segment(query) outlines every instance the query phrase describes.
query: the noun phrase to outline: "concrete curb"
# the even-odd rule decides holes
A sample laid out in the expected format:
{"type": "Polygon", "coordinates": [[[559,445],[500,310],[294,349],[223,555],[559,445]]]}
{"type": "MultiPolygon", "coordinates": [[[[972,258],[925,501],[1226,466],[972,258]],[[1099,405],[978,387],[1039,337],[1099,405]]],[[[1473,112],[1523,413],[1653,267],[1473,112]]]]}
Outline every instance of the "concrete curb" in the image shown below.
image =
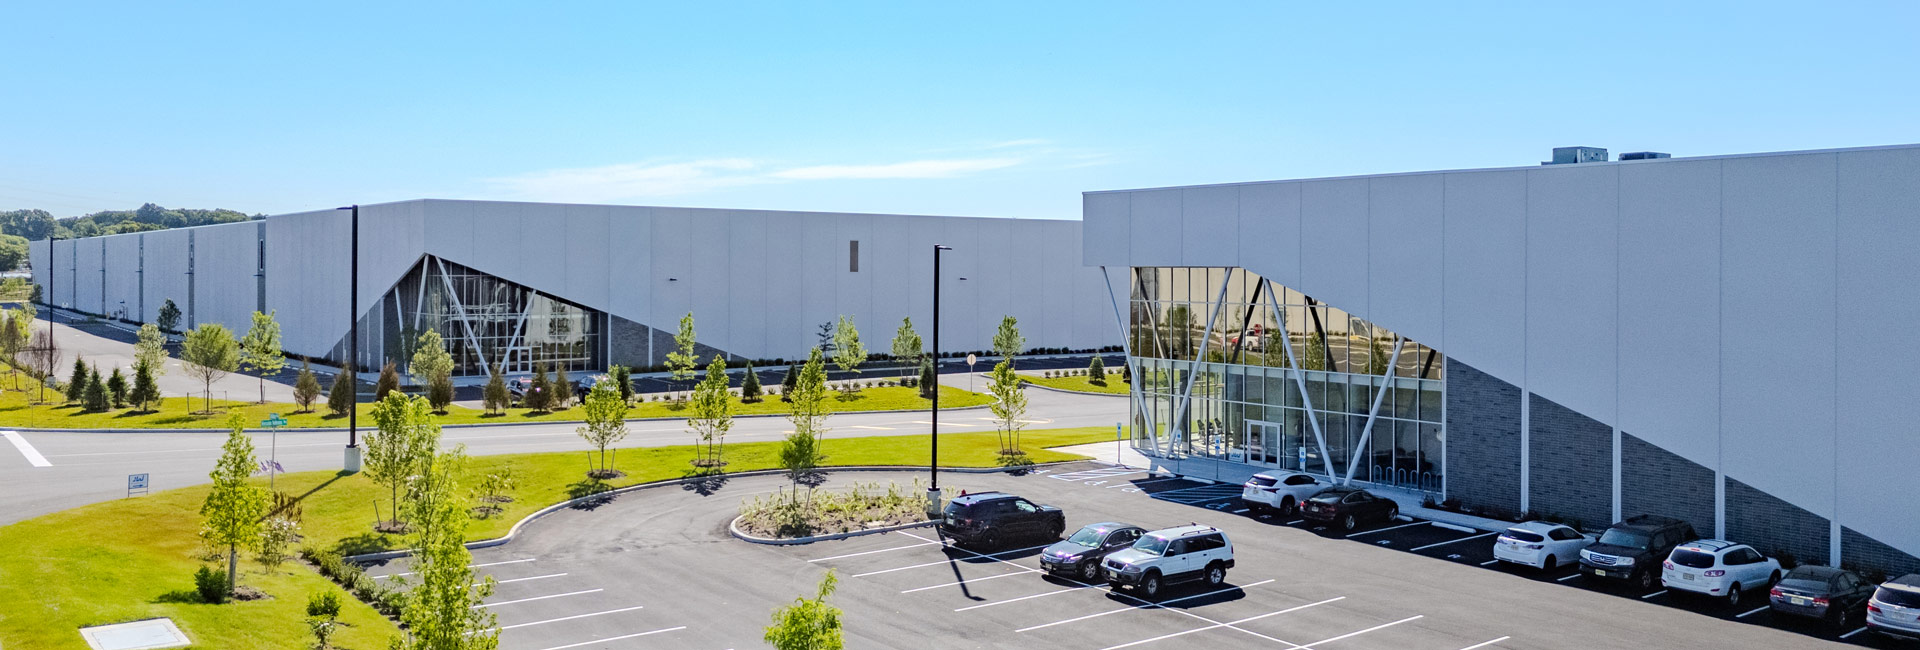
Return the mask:
{"type": "MultiPolygon", "coordinates": [[[[512,541],[525,526],[540,518],[581,503],[637,491],[675,485],[683,485],[698,479],[680,478],[633,485],[553,504],[531,513],[513,525],[503,537],[468,542],[464,545],[471,550],[489,548],[504,545],[512,541]]],[[[1017,468],[939,468],[943,472],[970,474],[1002,473],[1022,469],[1026,470],[1087,461],[1082,459],[1038,464],[1017,468]]],[[[397,559],[411,555],[411,549],[404,549],[346,556],[342,559],[358,563],[397,559]]],[[[841,472],[892,472],[925,469],[925,466],[851,466],[824,468],[826,473],[841,472]]],[[[783,474],[784,470],[775,469],[725,474],[725,478],[731,479],[783,474]]]]}
{"type": "Polygon", "coordinates": [[[780,546],[807,544],[822,541],[828,541],[934,525],[937,521],[931,520],[840,533],[788,539],[755,537],[742,531],[737,527],[743,516],[736,516],[729,524],[729,531],[734,537],[750,543],[780,546]]]}
{"type": "Polygon", "coordinates": [[[1129,398],[1131,394],[1123,393],[1104,393],[1072,390],[1047,386],[1029,381],[1023,381],[1023,385],[1027,387],[1037,388],[1050,391],[1076,395],[1106,397],[1121,398],[1129,398]]]}
{"type": "MultiPolygon", "coordinates": [[[[5,430],[40,433],[209,433],[228,433],[228,429],[200,428],[184,429],[138,428],[105,429],[91,428],[36,428],[12,427],[5,430]]],[[[441,429],[482,429],[504,427],[580,424],[582,420],[560,420],[537,422],[462,423],[441,425],[441,429]]],[[[924,412],[919,410],[868,410],[835,412],[830,415],[850,415],[924,412]]],[[[314,432],[344,432],[349,430],[345,427],[289,427],[281,431],[314,432]]],[[[651,417],[647,418],[629,418],[627,422],[659,422],[685,420],[680,417],[651,417]]],[[[945,408],[942,412],[954,412],[980,410],[990,408],[989,403],[974,406],[945,408]]],[[[785,413],[733,415],[735,419],[754,418],[788,417],[785,413]]],[[[258,427],[245,429],[250,432],[267,431],[258,427]]],[[[374,427],[360,427],[364,431],[374,427]]]]}

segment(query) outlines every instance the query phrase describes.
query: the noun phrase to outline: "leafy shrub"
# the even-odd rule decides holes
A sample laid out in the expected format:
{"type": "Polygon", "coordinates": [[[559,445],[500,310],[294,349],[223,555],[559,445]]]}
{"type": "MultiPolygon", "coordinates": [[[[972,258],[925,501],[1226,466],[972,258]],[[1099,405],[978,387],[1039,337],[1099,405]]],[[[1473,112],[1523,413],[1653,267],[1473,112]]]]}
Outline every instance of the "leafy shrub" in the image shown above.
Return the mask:
{"type": "Polygon", "coordinates": [[[329,589],[310,596],[306,609],[307,616],[314,617],[337,618],[341,608],[341,600],[337,591],[329,589]]]}
{"type": "Polygon", "coordinates": [[[883,490],[879,483],[857,483],[845,491],[808,490],[804,492],[797,490],[758,497],[742,503],[740,527],[750,533],[783,537],[797,537],[853,531],[876,525],[891,525],[924,520],[927,503],[924,488],[916,478],[910,491],[903,492],[898,484],[888,483],[883,490]]]}
{"type": "Polygon", "coordinates": [[[228,592],[225,572],[203,564],[195,571],[194,578],[195,588],[203,602],[211,604],[219,604],[225,602],[228,592]]]}

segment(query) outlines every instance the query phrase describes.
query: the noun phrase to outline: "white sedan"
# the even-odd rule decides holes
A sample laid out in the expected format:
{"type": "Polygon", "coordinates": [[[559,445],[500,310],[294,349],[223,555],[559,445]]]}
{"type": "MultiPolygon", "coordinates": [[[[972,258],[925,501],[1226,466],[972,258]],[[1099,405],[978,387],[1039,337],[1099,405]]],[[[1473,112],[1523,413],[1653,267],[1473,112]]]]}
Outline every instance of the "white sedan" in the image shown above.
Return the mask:
{"type": "Polygon", "coordinates": [[[1566,525],[1537,521],[1532,521],[1514,525],[1496,538],[1493,548],[1495,558],[1504,562],[1551,570],[1561,565],[1577,563],[1580,551],[1595,542],[1594,536],[1584,534],[1566,525]]]}

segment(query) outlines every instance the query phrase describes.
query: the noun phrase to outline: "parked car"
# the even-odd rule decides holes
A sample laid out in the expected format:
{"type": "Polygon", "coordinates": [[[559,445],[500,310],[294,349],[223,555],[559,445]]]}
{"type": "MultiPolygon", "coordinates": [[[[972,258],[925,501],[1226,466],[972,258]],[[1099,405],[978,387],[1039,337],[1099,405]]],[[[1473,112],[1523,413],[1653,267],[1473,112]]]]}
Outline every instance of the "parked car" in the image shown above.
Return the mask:
{"type": "Polygon", "coordinates": [[[1864,612],[1868,600],[1876,589],[1873,585],[1854,572],[1823,566],[1804,565],[1792,569],[1770,590],[1769,605],[1773,613],[1824,620],[1838,629],[1851,629],[1864,612]]]}
{"type": "Polygon", "coordinates": [[[1497,559],[1504,562],[1551,570],[1561,565],[1579,562],[1580,552],[1595,542],[1595,536],[1582,533],[1567,525],[1536,521],[1515,524],[1495,539],[1492,555],[1497,559]]]}
{"type": "Polygon", "coordinates": [[[1725,540],[1701,539],[1677,546],[1662,564],[1662,585],[1667,589],[1725,599],[1729,606],[1738,606],[1744,591],[1769,588],[1781,578],[1782,568],[1776,559],[1766,557],[1750,546],[1725,540]]]}
{"type": "Polygon", "coordinates": [[[963,545],[994,547],[1007,540],[1044,536],[1057,539],[1064,530],[1064,514],[1059,508],[1036,504],[1024,498],[1000,492],[981,492],[962,495],[950,501],[938,526],[939,532],[963,545]]]}
{"type": "Polygon", "coordinates": [[[1066,539],[1044,549],[1040,555],[1041,567],[1049,574],[1063,574],[1075,576],[1086,582],[1097,580],[1103,576],[1101,565],[1107,556],[1117,551],[1131,547],[1147,531],[1142,527],[1116,522],[1105,522],[1085,526],[1066,539]]]}
{"type": "Polygon", "coordinates": [[[1287,470],[1274,470],[1257,473],[1244,484],[1242,499],[1251,511],[1258,513],[1272,511],[1284,515],[1291,515],[1298,509],[1299,504],[1328,486],[1307,473],[1287,470]]]}
{"type": "Polygon", "coordinates": [[[1218,585],[1224,582],[1226,571],[1234,567],[1233,547],[1225,533],[1215,528],[1198,524],[1148,532],[1130,547],[1111,554],[1105,560],[1106,575],[1113,590],[1135,590],[1148,599],[1158,598],[1166,585],[1202,579],[1209,585],[1218,585]]]}
{"type": "Polygon", "coordinates": [[[1626,581],[1644,589],[1651,589],[1659,578],[1659,565],[1677,545],[1699,538],[1690,524],[1676,519],[1654,515],[1640,515],[1615,524],[1602,534],[1595,543],[1580,552],[1581,573],[1598,577],[1626,581]]]}
{"type": "Polygon", "coordinates": [[[1304,501],[1300,510],[1302,516],[1309,520],[1336,524],[1342,531],[1353,531],[1360,522],[1389,521],[1398,516],[1398,504],[1392,500],[1374,495],[1366,490],[1349,486],[1335,486],[1323,489],[1304,501]]]}
{"type": "Polygon", "coordinates": [[[1875,632],[1885,635],[1920,640],[1920,572],[1903,576],[1882,584],[1876,590],[1868,603],[1866,619],[1867,626],[1875,632]]]}

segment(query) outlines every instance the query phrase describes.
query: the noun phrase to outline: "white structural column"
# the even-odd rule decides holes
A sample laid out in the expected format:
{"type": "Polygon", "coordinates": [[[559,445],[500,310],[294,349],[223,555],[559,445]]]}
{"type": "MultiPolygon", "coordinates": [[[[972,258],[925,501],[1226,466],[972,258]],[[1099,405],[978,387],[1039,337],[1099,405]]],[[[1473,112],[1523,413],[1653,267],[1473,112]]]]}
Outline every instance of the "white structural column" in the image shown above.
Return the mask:
{"type": "Polygon", "coordinates": [[[1183,440],[1187,437],[1189,425],[1187,418],[1190,409],[1191,395],[1199,369],[1207,351],[1217,318],[1224,305],[1224,300],[1231,282],[1233,269],[1228,269],[1216,298],[1211,307],[1201,343],[1192,360],[1187,379],[1178,399],[1169,427],[1169,445],[1171,449],[1173,436],[1177,433],[1183,440]]]}
{"type": "MultiPolygon", "coordinates": [[[[1269,304],[1278,324],[1288,363],[1293,372],[1297,388],[1301,394],[1306,416],[1315,437],[1315,441],[1330,481],[1334,480],[1337,475],[1326,447],[1325,437],[1304,380],[1304,370],[1299,365],[1292,350],[1290,336],[1283,311],[1279,308],[1277,296],[1270,280],[1263,280],[1263,285],[1270,299],[1269,304]]],[[[1305,463],[1302,463],[1302,471],[1306,470],[1305,463]]]]}
{"type": "Polygon", "coordinates": [[[1394,370],[1397,366],[1397,360],[1403,348],[1405,337],[1396,337],[1396,341],[1387,366],[1387,373],[1383,378],[1383,384],[1377,392],[1370,409],[1368,417],[1363,428],[1362,436],[1350,452],[1350,463],[1343,482],[1350,485],[1359,463],[1364,456],[1363,452],[1370,442],[1371,432],[1377,420],[1378,412],[1392,383],[1394,370]]]}
{"type": "Polygon", "coordinates": [[[1102,265],[1099,269],[1106,284],[1108,295],[1116,317],[1116,323],[1119,328],[1123,351],[1129,371],[1134,379],[1129,386],[1130,400],[1144,419],[1147,430],[1147,435],[1153,439],[1156,452],[1159,448],[1158,436],[1150,412],[1142,406],[1142,397],[1140,387],[1143,382],[1141,373],[1132,350],[1129,323],[1118,306],[1111,282],[1111,278],[1106,266],[1102,265]]]}
{"type": "MultiPolygon", "coordinates": [[[[470,320],[465,308],[449,278],[443,262],[435,256],[434,260],[440,271],[444,287],[447,292],[449,301],[453,304],[459,316],[464,331],[477,356],[482,354],[482,348],[471,328],[470,320]]],[[[493,369],[489,367],[487,371],[490,375],[493,369]]]]}

